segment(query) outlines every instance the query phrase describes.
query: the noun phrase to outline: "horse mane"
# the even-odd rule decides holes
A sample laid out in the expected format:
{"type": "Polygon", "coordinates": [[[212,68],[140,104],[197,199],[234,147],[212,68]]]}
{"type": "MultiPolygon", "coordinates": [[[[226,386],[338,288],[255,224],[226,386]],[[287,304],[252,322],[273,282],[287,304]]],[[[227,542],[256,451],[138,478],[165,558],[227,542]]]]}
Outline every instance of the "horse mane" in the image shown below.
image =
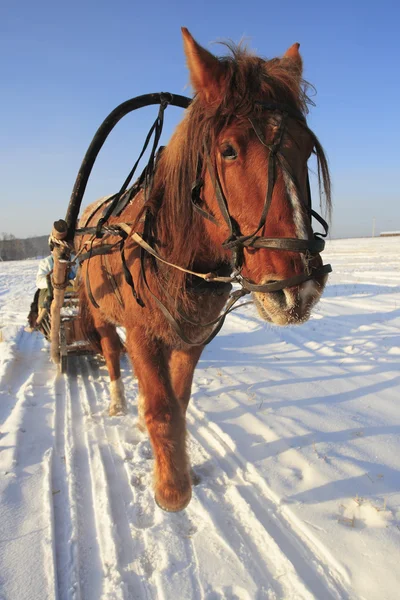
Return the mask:
{"type": "MultiPolygon", "coordinates": [[[[237,122],[245,122],[250,115],[260,118],[264,109],[254,101],[274,102],[292,107],[306,115],[311,101],[307,94],[310,85],[301,78],[297,68],[289,58],[265,60],[252,54],[242,46],[227,42],[225,46],[230,50],[230,55],[219,58],[225,73],[225,90],[222,99],[213,104],[205,104],[198,94],[193,101],[164,151],[158,165],[152,192],[144,206],[151,216],[154,240],[158,241],[162,252],[170,262],[189,268],[202,267],[194,260],[205,242],[204,229],[204,220],[193,208],[191,201],[191,188],[195,180],[199,156],[203,156],[205,144],[213,158],[217,139],[222,130],[230,124],[233,119],[237,122]]],[[[331,206],[330,179],[327,161],[322,147],[315,135],[309,130],[314,142],[314,151],[317,157],[320,198],[324,197],[328,213],[331,206]]],[[[176,302],[185,303],[185,274],[170,268],[166,271],[162,268],[156,279],[167,289],[176,302]]],[[[204,251],[209,258],[213,250],[207,247],[204,251]]]]}

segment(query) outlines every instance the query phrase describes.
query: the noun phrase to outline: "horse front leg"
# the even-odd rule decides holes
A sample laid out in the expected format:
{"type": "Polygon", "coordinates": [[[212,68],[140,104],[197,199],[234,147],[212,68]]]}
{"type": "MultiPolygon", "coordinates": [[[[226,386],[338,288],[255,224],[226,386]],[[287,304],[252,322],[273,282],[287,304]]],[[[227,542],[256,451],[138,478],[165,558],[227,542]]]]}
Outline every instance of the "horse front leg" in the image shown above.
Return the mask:
{"type": "MultiPolygon", "coordinates": [[[[185,416],[191,395],[192,385],[195,368],[205,346],[195,346],[185,350],[172,350],[169,355],[169,367],[172,386],[185,416]]],[[[200,478],[192,468],[190,468],[191,483],[197,486],[200,482],[200,478]]]]}
{"type": "Polygon", "coordinates": [[[185,350],[172,350],[169,357],[169,367],[172,387],[178,399],[185,415],[190,398],[194,372],[195,368],[205,346],[195,346],[185,350]]]}
{"type": "Polygon", "coordinates": [[[155,502],[163,509],[167,511],[176,512],[185,508],[191,499],[191,482],[189,470],[189,464],[186,451],[186,429],[185,416],[180,403],[172,388],[167,355],[162,343],[149,339],[141,329],[127,331],[127,347],[138,379],[141,398],[143,415],[153,449],[155,461],[154,471],[155,502]]]}

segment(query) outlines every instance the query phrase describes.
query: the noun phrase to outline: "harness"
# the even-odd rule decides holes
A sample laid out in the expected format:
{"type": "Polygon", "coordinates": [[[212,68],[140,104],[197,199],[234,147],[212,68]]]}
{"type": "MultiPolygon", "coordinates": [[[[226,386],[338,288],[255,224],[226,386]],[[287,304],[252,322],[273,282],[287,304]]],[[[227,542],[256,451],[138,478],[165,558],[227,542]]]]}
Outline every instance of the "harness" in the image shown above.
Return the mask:
{"type": "MultiPolygon", "coordinates": [[[[316,139],[307,126],[305,118],[301,112],[283,104],[255,102],[264,111],[277,112],[281,114],[280,124],[271,143],[267,143],[259,123],[252,117],[247,118],[260,142],[269,150],[267,190],[263,207],[257,227],[251,234],[243,235],[238,224],[230,214],[228,202],[221,185],[218,173],[206,145],[198,158],[195,181],[193,182],[190,199],[193,207],[201,216],[219,226],[217,218],[202,208],[201,191],[204,184],[203,173],[207,168],[212,181],[220,213],[229,229],[229,235],[222,245],[232,252],[231,274],[226,276],[215,273],[199,273],[167,261],[153,246],[152,225],[150,211],[145,209],[142,235],[135,231],[129,223],[108,224],[109,217],[120,214],[139,190],[143,190],[145,204],[150,196],[157,162],[157,152],[163,126],[165,109],[170,105],[187,108],[192,100],[183,96],[161,93],[136,97],[118,106],[105,120],[96,133],[83,161],[75,183],[67,213],[68,238],[71,242],[75,235],[92,235],[90,239],[78,253],[77,258],[80,263],[96,255],[106,255],[118,247],[120,251],[124,275],[138,304],[144,306],[142,299],[137,294],[133,280],[125,259],[124,246],[129,237],[140,247],[141,278],[150,294],[179,337],[188,345],[203,345],[209,343],[220,330],[226,317],[240,298],[251,292],[272,292],[284,289],[327,274],[332,271],[331,264],[316,268],[310,267],[309,263],[313,257],[323,251],[328,230],[327,222],[312,209],[309,179],[307,174],[307,199],[305,204],[310,221],[313,217],[324,227],[324,233],[314,233],[311,240],[292,238],[268,238],[257,235],[265,225],[272,200],[273,191],[277,178],[277,164],[296,189],[300,189],[290,165],[280,150],[288,118],[295,119],[316,139]],[[117,194],[106,199],[102,215],[95,226],[87,226],[99,207],[88,218],[84,227],[74,229],[83,195],[95,160],[108,135],[121,118],[133,110],[151,104],[159,104],[158,114],[147,136],[140,155],[117,194]],[[239,284],[240,289],[233,291],[230,295],[227,307],[219,317],[208,323],[201,323],[191,320],[177,309],[178,316],[189,324],[201,327],[215,326],[211,334],[200,342],[192,342],[168,309],[152,291],[146,278],[145,259],[149,256],[158,261],[185,272],[190,276],[202,279],[207,287],[225,294],[231,290],[233,284],[239,284]],[[305,257],[305,272],[282,280],[261,284],[254,283],[241,274],[243,262],[243,250],[250,247],[255,249],[264,248],[301,253],[305,257]],[[128,189],[141,159],[153,138],[149,160],[142,174],[134,185],[128,189]],[[115,243],[103,244],[103,237],[118,237],[115,243]]],[[[95,306],[99,307],[91,292],[88,267],[86,281],[89,297],[95,306]]],[[[164,295],[169,296],[167,290],[163,289],[164,295]]]]}

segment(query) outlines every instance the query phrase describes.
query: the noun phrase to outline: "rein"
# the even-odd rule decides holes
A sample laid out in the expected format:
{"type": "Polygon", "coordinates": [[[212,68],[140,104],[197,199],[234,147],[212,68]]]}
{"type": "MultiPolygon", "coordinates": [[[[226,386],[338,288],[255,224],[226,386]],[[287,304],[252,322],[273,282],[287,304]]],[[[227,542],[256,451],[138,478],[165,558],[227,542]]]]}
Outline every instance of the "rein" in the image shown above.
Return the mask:
{"type": "MultiPolygon", "coordinates": [[[[204,218],[219,226],[218,220],[200,206],[201,202],[200,191],[204,184],[202,177],[203,169],[207,169],[211,177],[221,215],[229,229],[229,236],[222,245],[232,251],[232,276],[224,277],[212,272],[199,273],[169,262],[151,246],[151,227],[149,210],[145,211],[143,234],[138,234],[129,223],[107,224],[110,216],[120,214],[126,205],[139,190],[143,188],[145,201],[150,197],[157,160],[157,150],[163,127],[165,109],[169,104],[186,108],[190,105],[191,99],[164,93],[138,97],[119,105],[105,120],[96,133],[82,163],[72,194],[67,214],[68,240],[72,241],[75,235],[93,234],[77,254],[77,260],[81,263],[96,255],[105,255],[119,247],[125,279],[131,288],[133,296],[141,307],[145,305],[136,292],[134,283],[125,259],[124,247],[127,240],[132,239],[140,248],[141,277],[147,289],[174,330],[186,344],[194,346],[207,344],[217,335],[229,313],[235,309],[234,305],[241,298],[251,292],[272,292],[284,289],[324,275],[332,271],[331,264],[318,268],[309,267],[309,260],[324,249],[328,228],[326,221],[312,209],[310,187],[307,175],[307,208],[310,219],[314,216],[324,228],[324,233],[315,233],[312,240],[293,238],[268,238],[257,235],[266,223],[277,175],[277,163],[293,184],[298,189],[295,179],[286,160],[279,150],[285,131],[286,122],[289,117],[298,120],[308,129],[304,116],[298,111],[285,105],[257,102],[264,110],[281,112],[282,116],[279,127],[271,144],[267,143],[258,124],[250,116],[249,121],[260,142],[269,150],[267,190],[263,208],[257,228],[251,235],[242,235],[239,226],[230,214],[227,200],[222,189],[218,174],[206,148],[203,157],[199,155],[196,176],[191,193],[191,201],[194,209],[204,218]],[[109,134],[120,119],[133,110],[151,104],[159,104],[159,112],[147,136],[140,155],[117,194],[105,200],[106,206],[96,226],[74,229],[87,182],[97,155],[109,134]],[[202,323],[193,321],[176,309],[179,317],[189,324],[201,327],[216,326],[208,337],[198,342],[189,340],[172,314],[150,288],[146,277],[145,262],[146,256],[201,279],[211,286],[219,286],[225,291],[232,288],[231,284],[239,284],[241,289],[231,292],[226,310],[212,322],[202,323]],[[282,280],[259,285],[241,275],[244,248],[266,248],[302,253],[305,257],[305,272],[282,280]],[[128,191],[128,187],[153,136],[154,137],[148,162],[138,182],[128,191]],[[103,244],[103,237],[119,237],[118,242],[103,244]]],[[[88,264],[86,280],[89,297],[95,307],[99,307],[90,289],[88,264]]]]}

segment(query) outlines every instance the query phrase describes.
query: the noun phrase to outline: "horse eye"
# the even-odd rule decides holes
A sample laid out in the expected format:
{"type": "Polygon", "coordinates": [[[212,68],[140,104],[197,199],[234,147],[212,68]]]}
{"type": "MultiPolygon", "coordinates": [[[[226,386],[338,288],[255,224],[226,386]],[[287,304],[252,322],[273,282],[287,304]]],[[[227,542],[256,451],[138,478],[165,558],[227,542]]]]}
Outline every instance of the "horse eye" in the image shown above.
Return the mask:
{"type": "Polygon", "coordinates": [[[226,145],[228,146],[225,146],[221,153],[222,157],[226,160],[234,160],[238,157],[237,151],[230,145],[226,145]]]}

